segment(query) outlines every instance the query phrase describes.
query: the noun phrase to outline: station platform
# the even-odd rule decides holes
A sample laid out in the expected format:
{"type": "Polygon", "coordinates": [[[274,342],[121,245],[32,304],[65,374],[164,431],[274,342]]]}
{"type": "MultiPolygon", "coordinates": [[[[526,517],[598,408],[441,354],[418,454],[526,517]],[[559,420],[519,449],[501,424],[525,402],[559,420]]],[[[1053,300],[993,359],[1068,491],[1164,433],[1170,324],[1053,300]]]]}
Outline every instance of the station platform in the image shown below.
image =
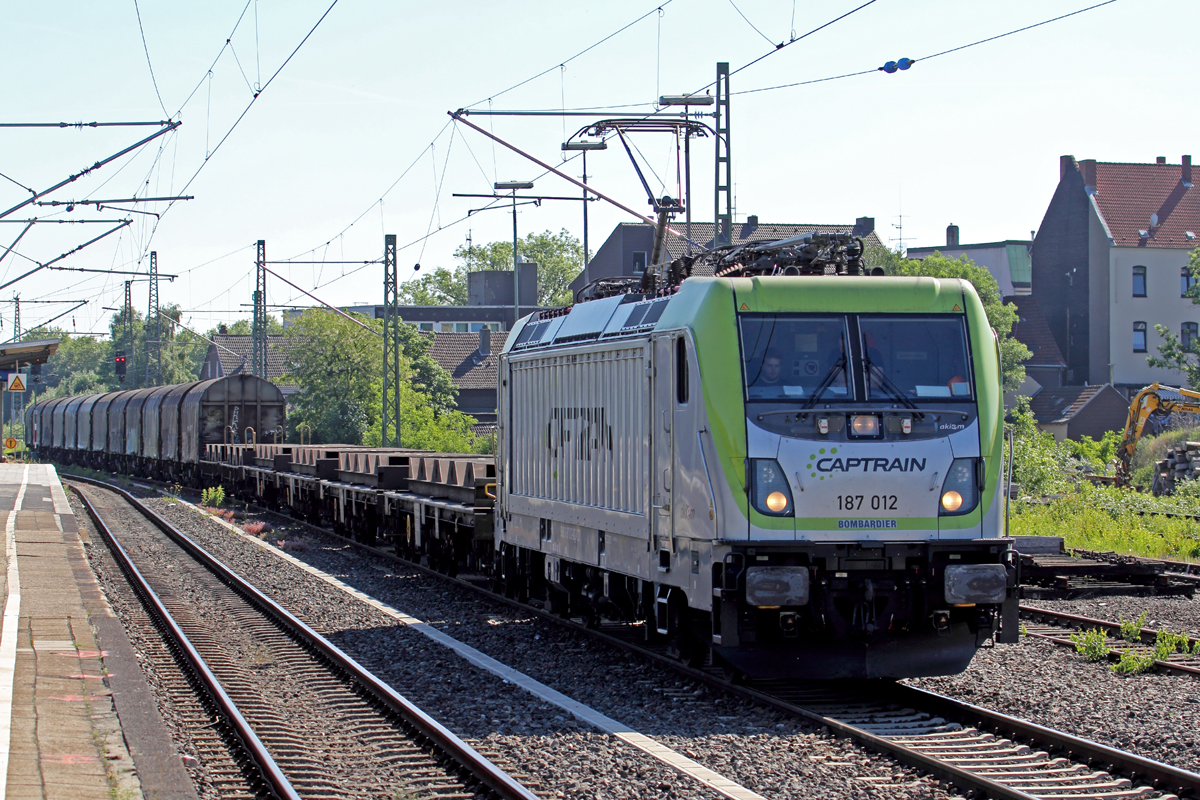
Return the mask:
{"type": "Polygon", "coordinates": [[[91,544],[86,532],[81,532],[53,465],[0,464],[0,515],[5,527],[0,603],[4,609],[0,645],[0,798],[70,798],[74,800],[102,800],[114,797],[195,800],[195,790],[171,740],[122,625],[109,606],[86,559],[84,547],[91,544]]]}

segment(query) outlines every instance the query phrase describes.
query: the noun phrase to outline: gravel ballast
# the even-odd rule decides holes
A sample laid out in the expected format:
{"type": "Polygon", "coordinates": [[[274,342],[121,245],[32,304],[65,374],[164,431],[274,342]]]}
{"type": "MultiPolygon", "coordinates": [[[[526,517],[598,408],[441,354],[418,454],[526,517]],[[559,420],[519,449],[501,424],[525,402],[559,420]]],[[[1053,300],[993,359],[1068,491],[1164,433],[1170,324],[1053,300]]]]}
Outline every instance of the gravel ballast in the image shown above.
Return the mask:
{"type": "MultiPolygon", "coordinates": [[[[953,796],[931,779],[801,721],[687,681],[660,666],[403,565],[358,551],[342,539],[283,524],[272,514],[271,542],[282,537],[290,554],[397,609],[422,619],[452,636],[667,745],[748,788],[769,797],[873,797],[904,798],[953,796]]],[[[466,664],[448,650],[304,572],[182,504],[151,499],[150,506],[314,627],[468,741],[535,776],[549,797],[708,797],[710,793],[694,781],[573,719],[569,714],[466,664]]]]}
{"type": "Polygon", "coordinates": [[[1114,622],[1135,621],[1143,612],[1147,614],[1144,627],[1175,632],[1186,632],[1193,638],[1200,637],[1200,599],[1180,597],[1133,597],[1110,596],[1090,599],[1059,601],[1042,600],[1026,601],[1026,605],[1114,622]]]}

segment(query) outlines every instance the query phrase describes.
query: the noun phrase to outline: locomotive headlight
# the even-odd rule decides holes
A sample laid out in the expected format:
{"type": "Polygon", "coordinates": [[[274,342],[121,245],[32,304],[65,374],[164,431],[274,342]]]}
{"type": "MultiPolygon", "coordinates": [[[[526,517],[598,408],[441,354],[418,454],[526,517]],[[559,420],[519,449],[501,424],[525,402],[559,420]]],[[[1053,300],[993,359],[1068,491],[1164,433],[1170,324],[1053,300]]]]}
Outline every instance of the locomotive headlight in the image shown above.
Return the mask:
{"type": "Polygon", "coordinates": [[[791,489],[785,474],[776,459],[751,459],[749,464],[750,470],[750,496],[753,507],[762,514],[779,517],[793,516],[793,505],[791,489]]]}
{"type": "Polygon", "coordinates": [[[870,438],[877,437],[880,432],[880,418],[875,415],[854,415],[851,419],[850,436],[856,438],[870,438]]]}
{"type": "Polygon", "coordinates": [[[942,487],[939,512],[939,516],[954,516],[966,514],[974,510],[979,502],[979,495],[977,459],[969,458],[960,458],[953,461],[942,487]]]}

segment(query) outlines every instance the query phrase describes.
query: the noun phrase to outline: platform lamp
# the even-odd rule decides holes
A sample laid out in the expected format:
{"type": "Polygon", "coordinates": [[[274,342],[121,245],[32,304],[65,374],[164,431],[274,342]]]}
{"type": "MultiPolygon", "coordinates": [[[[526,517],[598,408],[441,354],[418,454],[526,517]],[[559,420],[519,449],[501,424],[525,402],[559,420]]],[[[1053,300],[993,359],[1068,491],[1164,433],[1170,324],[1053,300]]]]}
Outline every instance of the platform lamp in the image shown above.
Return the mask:
{"type": "Polygon", "coordinates": [[[514,320],[509,330],[513,329],[520,317],[519,312],[518,238],[517,228],[516,195],[517,190],[528,190],[534,187],[533,182],[527,181],[494,182],[494,191],[512,191],[512,197],[514,268],[514,320]]]}
{"type": "MultiPolygon", "coordinates": [[[[582,153],[582,182],[586,185],[587,181],[586,160],[587,152],[597,150],[607,150],[607,143],[603,140],[592,140],[580,139],[564,142],[561,147],[562,151],[577,151],[582,153]]],[[[589,282],[589,256],[588,233],[588,195],[586,187],[583,191],[583,247],[584,257],[583,286],[587,286],[589,282]]]]}

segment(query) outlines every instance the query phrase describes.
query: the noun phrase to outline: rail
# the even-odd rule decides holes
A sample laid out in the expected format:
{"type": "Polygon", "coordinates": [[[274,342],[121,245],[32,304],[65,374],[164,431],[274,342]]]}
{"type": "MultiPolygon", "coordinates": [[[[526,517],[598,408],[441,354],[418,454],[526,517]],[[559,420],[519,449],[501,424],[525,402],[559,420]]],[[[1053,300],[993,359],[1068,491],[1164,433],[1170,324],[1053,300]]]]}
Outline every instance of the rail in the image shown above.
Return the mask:
{"type": "MultiPolygon", "coordinates": [[[[178,648],[225,719],[274,796],[280,800],[300,800],[300,797],[206,663],[129,557],[87,496],[81,492],[77,492],[91,519],[105,540],[118,563],[137,593],[145,599],[150,611],[178,648]]],[[[105,484],[74,476],[62,476],[111,488],[105,484]]]]}
{"type": "MultiPolygon", "coordinates": [[[[116,493],[194,558],[202,563],[252,603],[257,606],[351,677],[378,701],[395,713],[499,797],[505,800],[538,800],[535,795],[461,739],[359,664],[343,651],[227,567],[155,512],[123,488],[91,478],[61,472],[62,479],[91,484],[116,493]]],[[[294,795],[280,795],[289,798],[294,795]]]]}

